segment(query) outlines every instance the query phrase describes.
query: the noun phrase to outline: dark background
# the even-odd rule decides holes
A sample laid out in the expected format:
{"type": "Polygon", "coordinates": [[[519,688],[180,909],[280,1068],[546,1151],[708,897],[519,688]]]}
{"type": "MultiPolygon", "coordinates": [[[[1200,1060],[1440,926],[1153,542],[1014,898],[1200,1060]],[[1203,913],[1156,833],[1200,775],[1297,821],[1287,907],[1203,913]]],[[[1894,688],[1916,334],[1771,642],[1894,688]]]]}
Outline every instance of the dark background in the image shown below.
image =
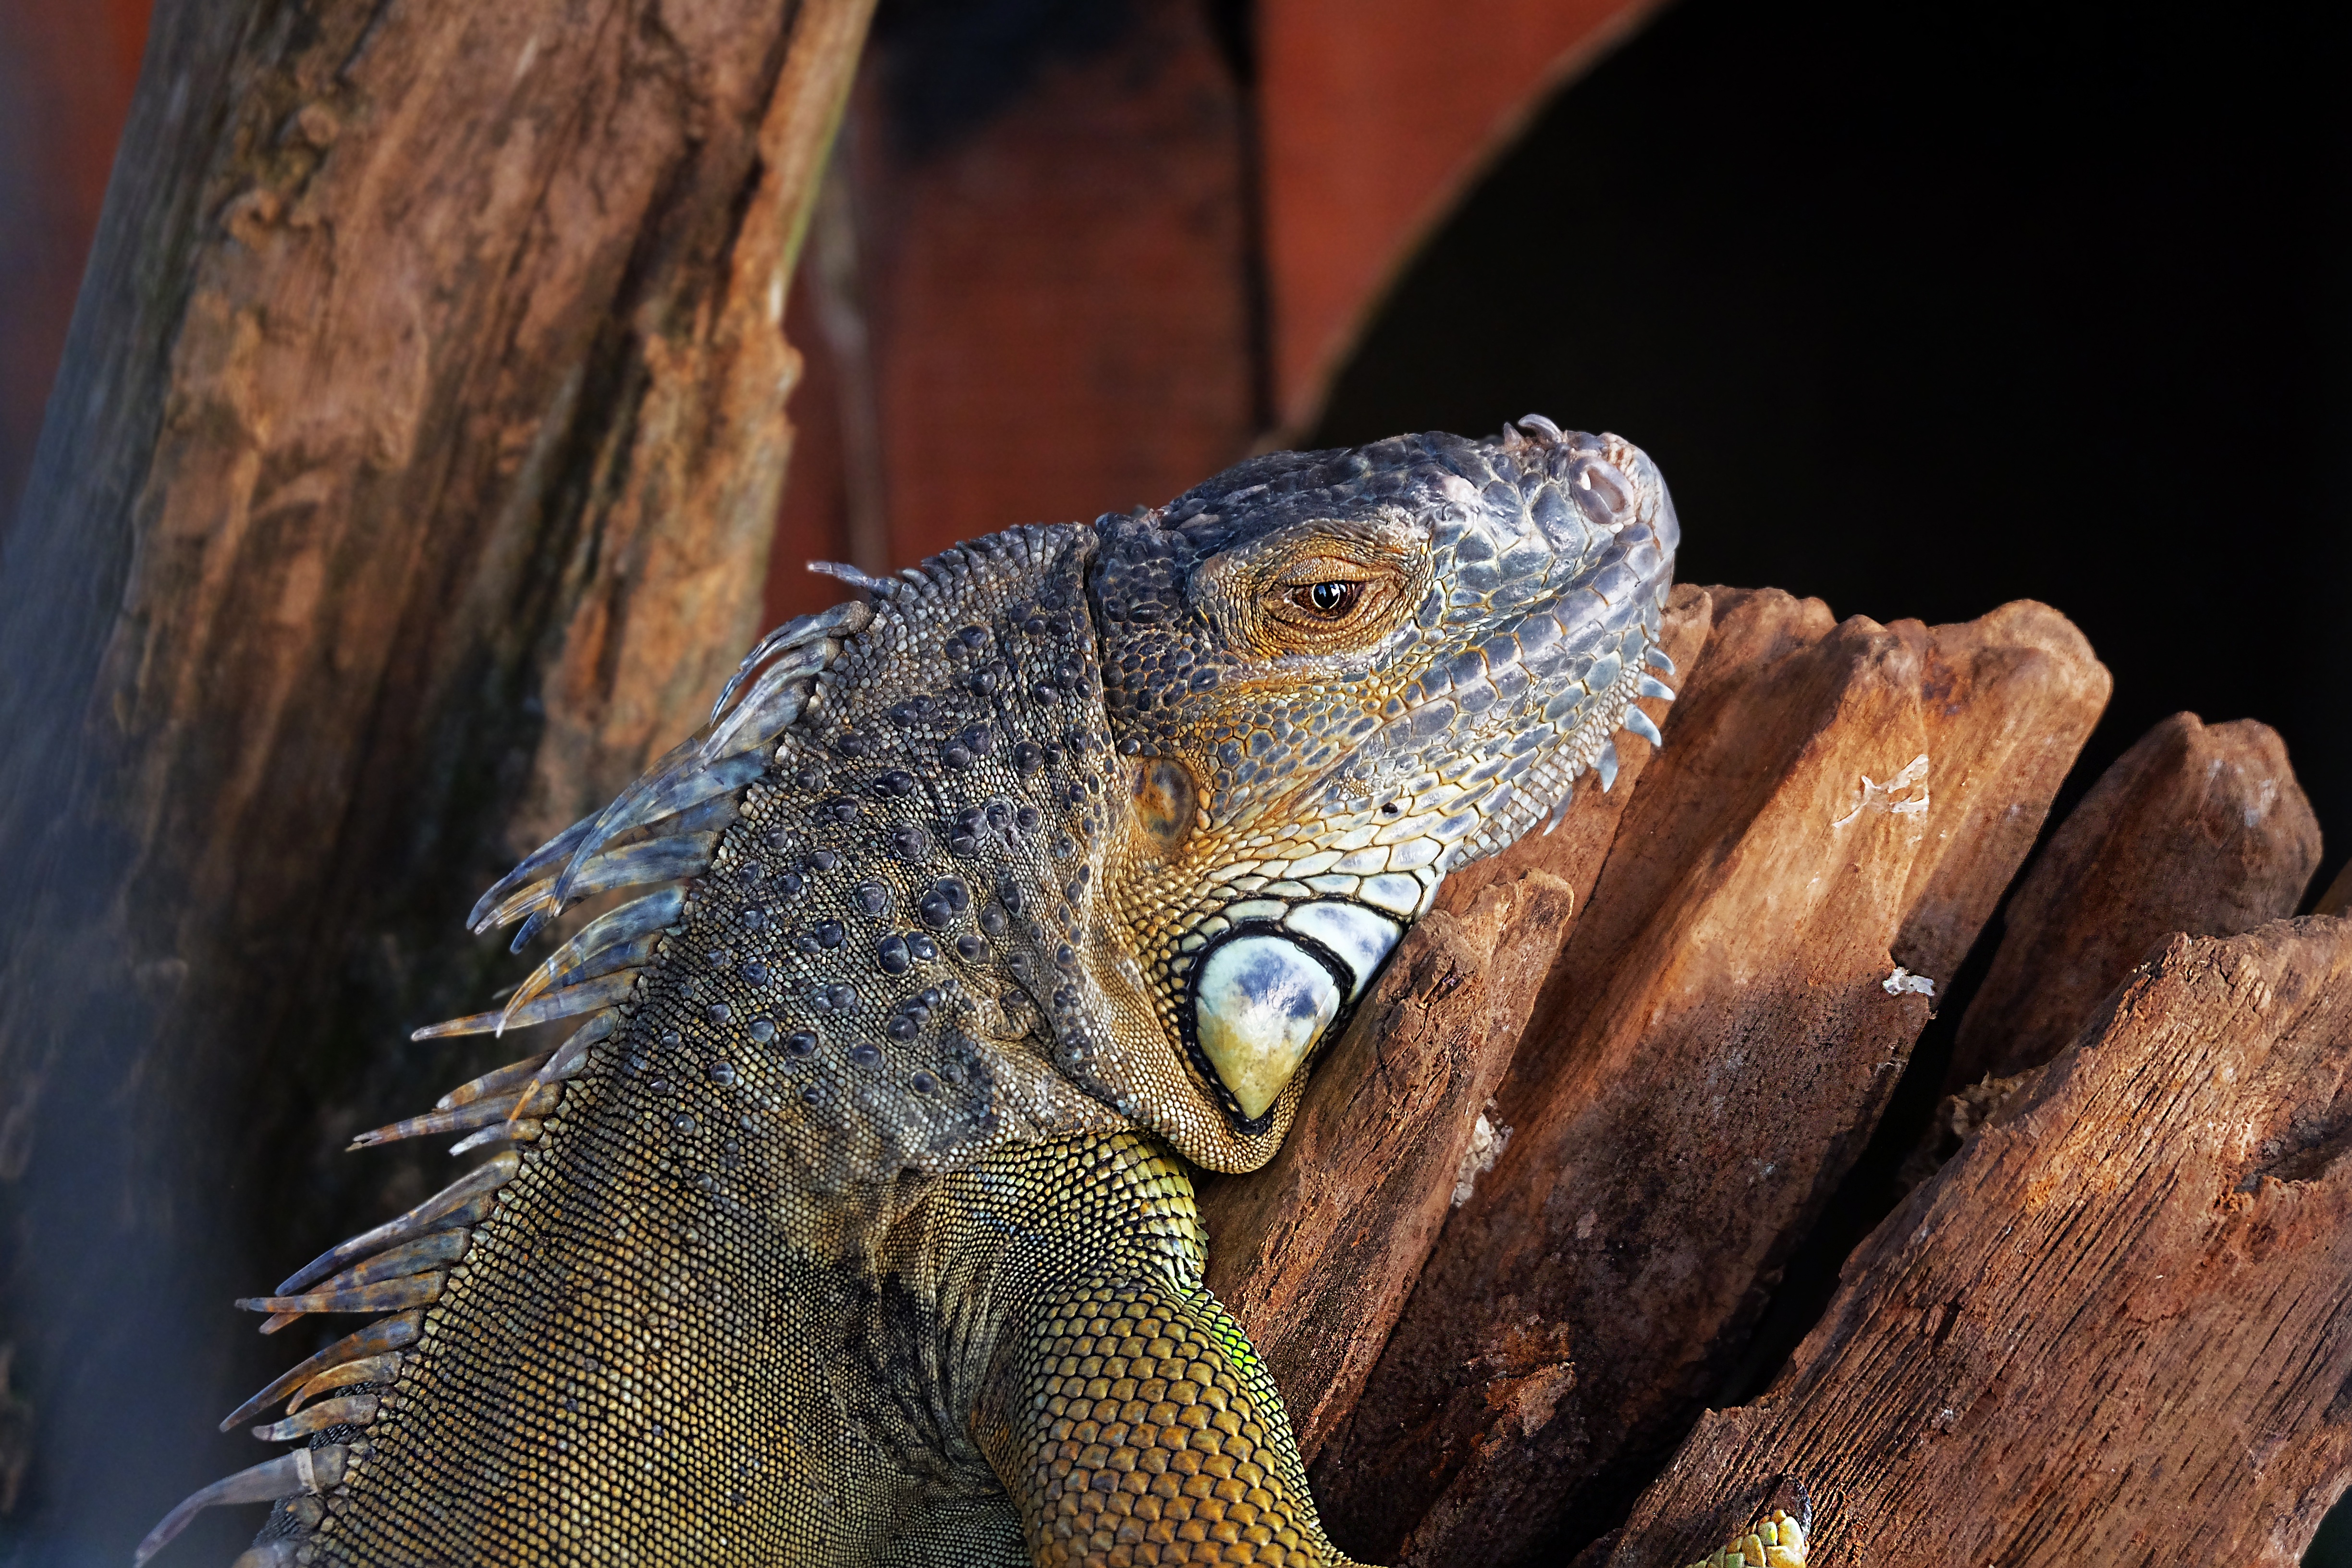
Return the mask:
{"type": "Polygon", "coordinates": [[[2158,719],[2185,708],[2211,721],[2253,716],[2280,730],[2328,839],[2315,896],[2352,852],[2352,652],[2341,623],[2352,602],[2352,60],[2340,6],[2266,15],[2077,3],[2008,7],[1685,0],[1556,101],[1409,271],[1341,379],[1315,441],[1340,445],[1413,427],[1482,432],[1525,409],[1628,436],[1661,462],[1685,524],[1682,581],[1780,586],[1876,619],[1964,620],[2017,596],[2048,601],[2076,621],[2116,677],[2114,701],[2058,809],[2158,719]]]}

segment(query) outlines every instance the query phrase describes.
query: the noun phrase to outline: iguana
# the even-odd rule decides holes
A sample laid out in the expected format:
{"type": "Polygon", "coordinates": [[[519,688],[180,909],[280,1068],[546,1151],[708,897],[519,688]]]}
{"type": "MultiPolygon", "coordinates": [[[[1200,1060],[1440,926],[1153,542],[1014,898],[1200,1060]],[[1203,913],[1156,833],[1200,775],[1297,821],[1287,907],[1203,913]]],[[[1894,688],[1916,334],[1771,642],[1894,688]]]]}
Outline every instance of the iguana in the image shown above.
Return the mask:
{"type": "MultiPolygon", "coordinates": [[[[866,597],[783,626],[755,646],[701,729],[610,805],[526,858],[473,911],[478,931],[520,921],[517,950],[581,900],[636,889],[563,941],[499,1009],[418,1032],[432,1037],[584,1019],[569,1039],[460,1087],[433,1110],[357,1141],[457,1132],[489,1162],[404,1215],[326,1252],[247,1309],[383,1315],[274,1381],[222,1425],[287,1405],[257,1436],[303,1446],[187,1499],[140,1546],[142,1563],[207,1504],[276,1503],[243,1568],[318,1563],[893,1564],[1344,1562],[1321,1530],[1276,1387],[1239,1327],[1208,1291],[1188,1166],[1243,1173],[1273,1156],[1311,1066],[1449,870],[1565,814],[1580,775],[1612,783],[1619,728],[1659,739],[1635,698],[1671,698],[1658,637],[1679,529],[1663,479],[1634,447],[1528,416],[1486,442],[1437,434],[1246,460],[1158,510],[997,533],[884,579],[834,566],[866,597]]],[[[1802,1562],[1767,1523],[1753,1555],[1802,1562]]]]}

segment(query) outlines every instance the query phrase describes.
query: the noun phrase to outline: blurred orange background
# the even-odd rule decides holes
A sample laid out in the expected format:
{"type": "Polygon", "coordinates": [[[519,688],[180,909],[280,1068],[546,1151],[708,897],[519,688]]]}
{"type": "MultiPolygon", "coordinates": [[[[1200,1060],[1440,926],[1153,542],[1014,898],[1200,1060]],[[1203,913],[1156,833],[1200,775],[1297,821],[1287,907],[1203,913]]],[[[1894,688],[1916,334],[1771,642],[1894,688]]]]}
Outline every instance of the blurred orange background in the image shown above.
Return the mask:
{"type": "MultiPolygon", "coordinates": [[[[1166,500],[1275,435],[1311,428],[1331,378],[1402,264],[1559,84],[1624,34],[1655,0],[1486,0],[1475,28],[1437,0],[1097,0],[1041,5],[885,0],[826,195],[803,261],[785,330],[808,361],[791,408],[799,431],[767,595],[774,618],[828,604],[838,590],[802,570],[812,557],[902,566],[957,540],[1023,521],[1079,519],[1166,500]]],[[[0,0],[0,518],[14,513],[145,40],[146,0],[0,0]]]]}

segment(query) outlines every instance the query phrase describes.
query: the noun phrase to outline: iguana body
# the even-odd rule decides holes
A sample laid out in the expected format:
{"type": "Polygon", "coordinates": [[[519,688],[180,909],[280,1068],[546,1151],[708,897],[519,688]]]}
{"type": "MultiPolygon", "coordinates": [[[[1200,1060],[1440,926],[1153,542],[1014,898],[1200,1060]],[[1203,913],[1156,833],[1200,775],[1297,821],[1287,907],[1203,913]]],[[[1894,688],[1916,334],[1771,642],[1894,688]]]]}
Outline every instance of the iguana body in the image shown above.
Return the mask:
{"type": "Polygon", "coordinates": [[[1610,734],[1641,715],[1677,532],[1662,482],[1633,447],[1531,421],[1486,444],[1433,436],[1248,462],[1155,512],[1010,531],[942,555],[761,645],[713,721],[605,813],[555,840],[483,900],[479,926],[528,917],[527,936],[585,892],[671,883],[588,926],[517,994],[513,1023],[587,1017],[571,1043],[457,1091],[436,1114],[370,1137],[475,1129],[502,1152],[449,1195],[324,1257],[254,1306],[271,1311],[394,1310],[240,1410],[293,1396],[301,1408],[273,1433],[310,1446],[198,1495],[142,1546],[142,1561],[203,1501],[282,1500],[247,1564],[533,1563],[895,1564],[1331,1561],[1272,1381],[1202,1282],[1203,1246],[1185,1164],[1247,1171],[1272,1156],[1304,1088],[1305,1066],[1454,864],[1499,847],[1567,802],[1572,773],[1615,768],[1610,734]]]}

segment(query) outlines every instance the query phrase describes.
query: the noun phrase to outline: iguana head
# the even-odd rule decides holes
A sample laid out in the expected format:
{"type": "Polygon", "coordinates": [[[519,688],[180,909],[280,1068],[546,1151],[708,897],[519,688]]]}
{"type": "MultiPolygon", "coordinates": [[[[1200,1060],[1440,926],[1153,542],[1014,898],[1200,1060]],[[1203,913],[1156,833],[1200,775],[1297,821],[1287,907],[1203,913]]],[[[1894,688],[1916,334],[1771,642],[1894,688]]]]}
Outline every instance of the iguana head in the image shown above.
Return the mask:
{"type": "Polygon", "coordinates": [[[1499,849],[1568,805],[1575,775],[1613,779],[1616,729],[1654,733],[1633,699],[1665,692],[1643,668],[1654,661],[1678,530],[1666,489],[1653,462],[1619,437],[1569,433],[1532,417],[1491,441],[1421,434],[1348,450],[1276,454],[1244,462],[1157,510],[1103,519],[1089,582],[1110,730],[1133,768],[1133,817],[1101,893],[1126,952],[1090,965],[1106,991],[1129,991],[1103,1077],[1191,1156],[1218,1168],[1249,1168],[1272,1153],[1295,1106],[1304,1062],[1356,1000],[1450,868],[1499,849]]]}

